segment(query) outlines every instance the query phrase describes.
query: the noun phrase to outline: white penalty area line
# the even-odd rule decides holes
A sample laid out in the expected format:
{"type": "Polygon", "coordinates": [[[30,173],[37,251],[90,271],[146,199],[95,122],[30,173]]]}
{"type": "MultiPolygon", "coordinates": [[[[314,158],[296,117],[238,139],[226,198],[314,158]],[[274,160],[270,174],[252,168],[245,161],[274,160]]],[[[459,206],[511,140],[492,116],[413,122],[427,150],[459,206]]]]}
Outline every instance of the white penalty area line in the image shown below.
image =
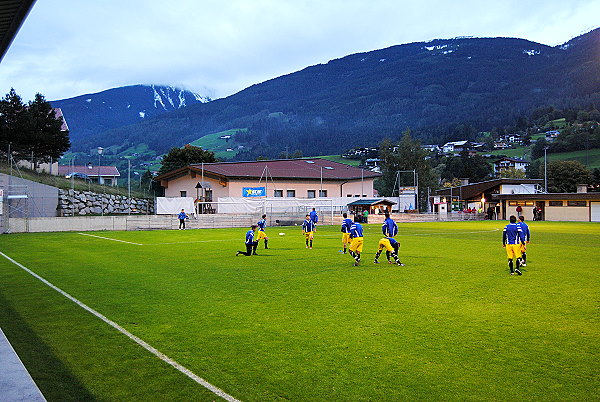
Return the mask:
{"type": "Polygon", "coordinates": [[[83,233],[77,233],[80,235],[92,237],[101,239],[119,242],[135,245],[140,245],[140,246],[144,245],[144,244],[132,242],[106,237],[89,234],[83,233]]]}
{"type": "MultiPolygon", "coordinates": [[[[417,233],[408,235],[405,236],[427,236],[434,235],[455,234],[464,234],[481,233],[485,233],[498,231],[501,229],[497,228],[495,229],[490,230],[474,231],[460,231],[448,232],[428,233],[420,233],[422,234],[417,233]]],[[[399,236],[404,236],[401,234],[399,234],[399,236]]]]}
{"type": "Polygon", "coordinates": [[[17,266],[76,304],[114,328],[154,355],[191,379],[225,400],[232,402],[238,402],[240,401],[226,393],[219,388],[211,384],[188,369],[167,356],[141,339],[137,337],[116,323],[59,288],[54,285],[2,252],[0,252],[0,255],[17,266]]]}
{"type": "Polygon", "coordinates": [[[106,240],[141,246],[167,245],[184,244],[200,243],[213,242],[223,242],[228,241],[226,242],[232,241],[229,239],[222,239],[204,240],[181,242],[174,242],[152,243],[139,243],[126,241],[112,238],[108,237],[100,236],[84,233],[78,232],[77,234],[96,238],[106,240]]]}

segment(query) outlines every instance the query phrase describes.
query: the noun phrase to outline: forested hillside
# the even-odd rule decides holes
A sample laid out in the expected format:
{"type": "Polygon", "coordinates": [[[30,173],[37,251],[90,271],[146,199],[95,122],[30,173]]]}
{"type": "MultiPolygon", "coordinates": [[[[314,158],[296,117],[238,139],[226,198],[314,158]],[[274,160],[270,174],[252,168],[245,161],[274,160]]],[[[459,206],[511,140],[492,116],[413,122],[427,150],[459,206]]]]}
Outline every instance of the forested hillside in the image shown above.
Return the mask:
{"type": "Polygon", "coordinates": [[[146,143],[150,148],[163,152],[174,146],[181,146],[209,133],[235,128],[247,128],[247,132],[236,135],[235,142],[244,144],[246,151],[238,155],[237,159],[253,159],[259,156],[278,156],[284,149],[299,150],[306,155],[337,153],[354,146],[377,144],[385,136],[396,136],[409,126],[414,135],[426,142],[440,142],[460,135],[460,127],[471,127],[475,130],[486,130],[513,124],[521,116],[530,114],[532,110],[544,106],[567,107],[600,104],[600,65],[597,54],[600,47],[600,29],[596,29],[561,46],[551,47],[521,39],[503,38],[462,38],[401,45],[365,53],[355,54],[257,84],[229,97],[204,104],[197,104],[133,125],[96,134],[74,144],[75,148],[88,149],[101,144],[127,144],[146,143]]]}

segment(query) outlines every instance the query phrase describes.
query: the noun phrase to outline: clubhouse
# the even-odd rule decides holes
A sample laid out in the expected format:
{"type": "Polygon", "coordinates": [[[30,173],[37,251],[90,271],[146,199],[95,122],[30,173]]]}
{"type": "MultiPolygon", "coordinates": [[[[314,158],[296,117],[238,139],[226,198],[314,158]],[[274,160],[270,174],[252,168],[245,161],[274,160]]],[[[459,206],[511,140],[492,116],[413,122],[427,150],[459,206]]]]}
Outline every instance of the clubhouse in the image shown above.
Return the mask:
{"type": "Polygon", "coordinates": [[[165,190],[165,197],[193,197],[197,200],[207,202],[227,197],[238,198],[267,197],[282,198],[299,198],[304,199],[350,197],[371,198],[377,196],[373,186],[373,181],[382,174],[352,166],[319,158],[301,158],[294,159],[242,162],[229,162],[194,164],[174,170],[155,178],[165,190]]]}

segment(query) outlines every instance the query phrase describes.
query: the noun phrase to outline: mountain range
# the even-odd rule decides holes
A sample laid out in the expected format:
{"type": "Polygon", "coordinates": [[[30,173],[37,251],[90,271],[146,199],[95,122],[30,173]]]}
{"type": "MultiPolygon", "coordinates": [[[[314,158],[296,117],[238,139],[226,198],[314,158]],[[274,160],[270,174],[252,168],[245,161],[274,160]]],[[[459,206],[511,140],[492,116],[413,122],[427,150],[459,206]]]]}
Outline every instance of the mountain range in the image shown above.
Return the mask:
{"type": "Polygon", "coordinates": [[[61,108],[70,129],[70,136],[72,143],[76,145],[89,136],[119,127],[127,126],[198,103],[210,102],[210,98],[185,90],[173,87],[154,85],[135,85],[106,90],[98,93],[83,95],[68,99],[51,101],[52,106],[61,108]]]}
{"type": "MultiPolygon", "coordinates": [[[[299,150],[306,155],[337,153],[354,146],[376,145],[383,137],[397,137],[406,127],[428,142],[441,141],[455,126],[467,123],[481,130],[513,124],[518,117],[529,114],[535,108],[548,106],[563,107],[600,104],[600,29],[595,29],[562,45],[553,47],[518,38],[457,38],[405,44],[369,52],[353,54],[254,85],[228,97],[207,102],[186,102],[186,106],[159,114],[146,105],[144,118],[140,117],[141,106],[126,108],[130,103],[125,93],[134,87],[115,89],[125,91],[119,101],[120,109],[133,109],[121,126],[101,123],[109,101],[95,112],[91,108],[100,102],[88,101],[89,95],[51,103],[62,108],[72,131],[73,148],[84,150],[101,144],[126,146],[141,143],[160,153],[174,146],[181,146],[208,134],[235,128],[248,129],[233,136],[236,144],[244,144],[244,151],[237,157],[251,159],[261,156],[275,157],[284,149],[299,150]],[[72,104],[76,98],[78,114],[71,115],[70,109],[61,105],[72,104]],[[84,107],[89,115],[86,121],[80,121],[84,107]]],[[[109,90],[102,95],[111,97],[109,90]]]]}

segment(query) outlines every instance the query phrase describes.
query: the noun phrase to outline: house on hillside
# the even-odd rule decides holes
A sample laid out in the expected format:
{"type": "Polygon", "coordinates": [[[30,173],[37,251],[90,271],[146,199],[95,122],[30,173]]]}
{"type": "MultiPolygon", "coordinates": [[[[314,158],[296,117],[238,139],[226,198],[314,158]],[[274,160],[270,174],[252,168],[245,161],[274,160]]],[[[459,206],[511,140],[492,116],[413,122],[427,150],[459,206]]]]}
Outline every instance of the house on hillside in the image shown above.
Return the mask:
{"type": "Polygon", "coordinates": [[[91,164],[85,165],[77,165],[73,166],[69,165],[64,165],[58,166],[59,175],[67,177],[74,175],[75,178],[88,179],[91,181],[111,186],[117,186],[117,181],[121,174],[115,166],[95,166],[91,164]]]}
{"type": "Polygon", "coordinates": [[[550,130],[545,133],[545,138],[548,142],[552,142],[560,133],[560,131],[556,130],[550,130]]]}
{"type": "Polygon", "coordinates": [[[465,150],[469,150],[470,142],[467,140],[463,140],[465,141],[460,141],[448,142],[442,146],[442,152],[446,154],[459,153],[465,150]]]}
{"type": "Polygon", "coordinates": [[[517,158],[504,157],[498,160],[493,163],[494,170],[494,174],[497,175],[503,170],[511,168],[525,172],[530,163],[530,162],[517,158]]]}

